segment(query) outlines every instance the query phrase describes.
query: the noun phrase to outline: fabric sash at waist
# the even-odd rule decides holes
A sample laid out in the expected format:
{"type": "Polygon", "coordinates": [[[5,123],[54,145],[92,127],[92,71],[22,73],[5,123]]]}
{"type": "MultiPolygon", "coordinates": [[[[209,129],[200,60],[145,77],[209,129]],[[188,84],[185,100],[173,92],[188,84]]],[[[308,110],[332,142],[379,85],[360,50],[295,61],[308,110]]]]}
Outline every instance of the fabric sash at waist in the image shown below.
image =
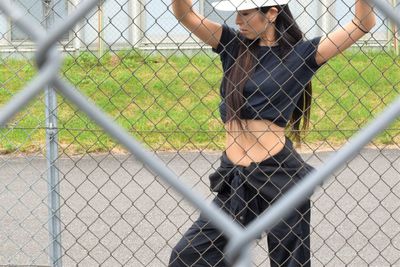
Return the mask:
{"type": "Polygon", "coordinates": [[[238,217],[242,216],[246,209],[246,186],[250,186],[262,195],[280,195],[286,191],[297,181],[306,175],[314,169],[311,165],[307,164],[295,150],[290,139],[286,137],[285,145],[281,151],[261,162],[253,162],[248,166],[235,165],[228,159],[225,150],[220,158],[221,163],[217,170],[209,176],[211,190],[215,192],[230,192],[230,202],[228,207],[234,216],[238,217]]]}

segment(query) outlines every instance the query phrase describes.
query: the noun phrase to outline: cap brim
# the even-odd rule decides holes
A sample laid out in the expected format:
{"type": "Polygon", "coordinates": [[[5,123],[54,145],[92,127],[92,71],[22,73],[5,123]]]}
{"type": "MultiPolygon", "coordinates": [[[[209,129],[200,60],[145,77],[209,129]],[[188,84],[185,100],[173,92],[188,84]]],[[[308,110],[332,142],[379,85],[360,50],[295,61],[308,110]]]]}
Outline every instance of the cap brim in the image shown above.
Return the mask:
{"type": "Polygon", "coordinates": [[[235,4],[231,1],[229,0],[225,0],[223,1],[215,2],[211,3],[214,8],[221,11],[234,11],[247,10],[256,8],[261,7],[268,6],[283,5],[288,3],[288,0],[272,0],[274,1],[265,0],[260,2],[260,0],[248,1],[241,1],[240,4],[235,4]]]}

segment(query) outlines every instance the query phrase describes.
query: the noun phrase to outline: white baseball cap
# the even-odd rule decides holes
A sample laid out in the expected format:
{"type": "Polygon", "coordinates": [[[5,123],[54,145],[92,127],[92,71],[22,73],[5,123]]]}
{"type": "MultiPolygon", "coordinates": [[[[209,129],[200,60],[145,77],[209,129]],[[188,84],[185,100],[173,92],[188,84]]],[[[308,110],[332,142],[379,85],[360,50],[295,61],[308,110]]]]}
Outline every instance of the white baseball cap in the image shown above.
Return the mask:
{"type": "Polygon", "coordinates": [[[214,2],[213,1],[212,6],[216,9],[222,11],[236,11],[252,9],[262,7],[279,5],[283,5],[287,4],[290,0],[222,0],[224,1],[214,2]]]}

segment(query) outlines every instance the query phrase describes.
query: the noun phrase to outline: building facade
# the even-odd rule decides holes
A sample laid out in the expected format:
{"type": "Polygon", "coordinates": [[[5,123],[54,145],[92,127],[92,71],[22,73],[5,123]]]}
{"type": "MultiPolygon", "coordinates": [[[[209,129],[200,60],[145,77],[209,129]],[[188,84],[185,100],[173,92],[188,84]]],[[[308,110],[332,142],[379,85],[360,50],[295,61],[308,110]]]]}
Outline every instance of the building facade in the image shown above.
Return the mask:
{"type": "MultiPolygon", "coordinates": [[[[198,39],[183,28],[174,17],[170,5],[172,0],[105,0],[82,21],[70,33],[65,35],[61,43],[64,49],[70,51],[105,49],[119,50],[133,47],[146,50],[155,50],[196,49],[200,47],[206,47],[198,39]]],[[[322,0],[318,1],[304,0],[292,0],[289,5],[294,16],[307,38],[326,34],[351,20],[354,13],[353,1],[346,1],[322,0]]],[[[16,5],[21,7],[26,11],[26,15],[32,17],[44,26],[47,15],[46,11],[49,7],[54,17],[53,23],[60,23],[78,5],[80,0],[12,0],[16,5]]],[[[33,51],[34,47],[25,34],[16,27],[13,22],[0,14],[0,31],[1,35],[0,44],[3,53],[16,51],[23,52],[33,51]]],[[[392,46],[393,28],[387,20],[383,20],[378,11],[377,24],[370,34],[365,35],[359,42],[369,46],[392,46]]],[[[235,13],[217,12],[213,9],[209,0],[194,0],[194,7],[203,15],[213,20],[235,26],[235,13]]]]}

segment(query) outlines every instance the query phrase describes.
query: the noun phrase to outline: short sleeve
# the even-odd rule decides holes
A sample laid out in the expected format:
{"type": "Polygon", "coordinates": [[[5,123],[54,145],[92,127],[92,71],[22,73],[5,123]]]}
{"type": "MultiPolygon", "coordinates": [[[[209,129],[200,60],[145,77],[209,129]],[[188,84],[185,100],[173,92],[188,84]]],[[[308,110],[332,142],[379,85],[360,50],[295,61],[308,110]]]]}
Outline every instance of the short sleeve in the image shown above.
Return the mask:
{"type": "Polygon", "coordinates": [[[322,64],[318,65],[316,61],[316,55],[318,47],[319,44],[322,37],[320,36],[304,41],[299,47],[299,52],[308,67],[314,71],[315,71],[321,67],[326,63],[324,61],[322,64]]]}
{"type": "Polygon", "coordinates": [[[236,36],[237,35],[234,29],[223,23],[222,28],[222,34],[218,45],[217,48],[213,48],[212,51],[221,55],[225,53],[226,54],[227,53],[232,55],[234,51],[235,48],[236,36]]]}

